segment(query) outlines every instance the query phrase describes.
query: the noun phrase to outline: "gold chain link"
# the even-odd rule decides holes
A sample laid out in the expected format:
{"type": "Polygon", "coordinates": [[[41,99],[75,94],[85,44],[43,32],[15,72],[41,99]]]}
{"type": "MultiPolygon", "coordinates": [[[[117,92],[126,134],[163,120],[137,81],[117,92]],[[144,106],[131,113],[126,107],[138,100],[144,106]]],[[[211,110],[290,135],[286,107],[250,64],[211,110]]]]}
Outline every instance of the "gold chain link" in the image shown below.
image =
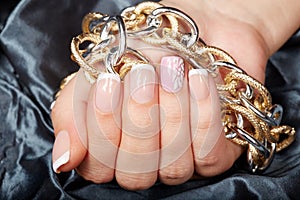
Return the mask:
{"type": "MultiPolygon", "coordinates": [[[[187,58],[191,58],[212,73],[221,74],[224,83],[216,85],[220,95],[226,101],[221,101],[221,106],[223,110],[223,122],[225,134],[230,134],[240,119],[236,116],[242,116],[243,123],[241,129],[262,144],[272,153],[272,145],[276,143],[276,151],[280,151],[290,145],[295,139],[295,132],[294,128],[285,125],[277,126],[271,125],[259,117],[255,111],[244,105],[242,97],[244,91],[248,88],[253,89],[253,94],[246,99],[248,103],[264,115],[268,116],[273,106],[271,96],[267,89],[259,82],[241,70],[234,69],[240,69],[237,65],[236,61],[225,51],[216,47],[208,46],[199,40],[199,41],[189,47],[181,42],[182,38],[187,36],[179,31],[179,22],[175,16],[167,13],[155,19],[160,23],[160,27],[152,34],[138,38],[152,45],[157,45],[169,47],[187,58]],[[215,64],[217,61],[222,62],[227,62],[236,67],[224,72],[215,64]]],[[[99,73],[92,65],[97,61],[103,61],[108,52],[109,48],[104,48],[88,61],[83,56],[85,51],[79,49],[80,45],[87,41],[96,46],[103,42],[99,35],[104,24],[103,18],[109,17],[100,13],[90,13],[83,19],[82,26],[83,33],[73,39],[71,44],[72,58],[87,72],[96,78],[99,73]],[[92,28],[93,23],[95,24],[92,28]]],[[[134,7],[130,7],[124,10],[121,15],[128,33],[133,33],[138,32],[147,28],[147,21],[148,17],[154,10],[163,6],[162,4],[151,2],[143,2],[134,7]]],[[[269,162],[269,158],[265,158],[250,142],[236,135],[231,140],[236,143],[243,146],[248,146],[248,153],[256,168],[262,168],[269,162]]],[[[131,68],[133,64],[146,63],[137,57],[134,58],[125,54],[114,68],[122,79],[131,68]]],[[[119,29],[114,23],[110,30],[112,35],[116,35],[119,29]]],[[[278,116],[270,116],[275,118],[278,116]]]]}

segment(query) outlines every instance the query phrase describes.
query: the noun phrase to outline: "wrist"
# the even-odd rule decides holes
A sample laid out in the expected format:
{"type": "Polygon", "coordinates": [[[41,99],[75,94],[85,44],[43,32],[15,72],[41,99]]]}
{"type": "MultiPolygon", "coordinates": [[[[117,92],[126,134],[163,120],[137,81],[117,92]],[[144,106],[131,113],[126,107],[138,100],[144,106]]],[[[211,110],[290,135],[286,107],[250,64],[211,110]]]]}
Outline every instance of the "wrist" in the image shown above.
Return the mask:
{"type": "Polygon", "coordinates": [[[267,52],[272,52],[271,46],[269,47],[269,43],[266,38],[269,33],[268,29],[266,28],[267,20],[263,20],[242,3],[240,3],[233,1],[212,0],[208,1],[202,0],[189,1],[175,0],[164,0],[160,2],[167,6],[171,6],[179,9],[186,13],[195,20],[200,29],[200,37],[206,41],[212,41],[209,37],[210,28],[212,27],[212,23],[215,24],[218,20],[221,24],[224,19],[246,24],[253,29],[256,33],[265,43],[267,52]]]}
{"type": "MultiPolygon", "coordinates": [[[[218,20],[223,20],[223,17],[230,18],[241,23],[247,24],[253,28],[265,43],[265,48],[268,55],[269,56],[279,49],[284,43],[300,26],[300,0],[289,0],[289,2],[280,0],[264,1],[257,0],[251,1],[246,1],[234,0],[230,1],[218,0],[208,0],[210,1],[202,0],[189,1],[175,0],[164,0],[160,3],[169,6],[177,7],[189,15],[195,20],[200,28],[206,32],[206,28],[210,25],[209,19],[218,17],[218,20]]],[[[200,31],[200,35],[205,41],[206,34],[200,31]]]]}
{"type": "Polygon", "coordinates": [[[164,5],[177,8],[189,15],[193,19],[194,19],[199,28],[201,38],[205,41],[207,45],[215,46],[224,50],[230,54],[237,61],[238,65],[244,69],[247,73],[255,77],[262,82],[264,81],[264,75],[266,63],[269,56],[269,50],[264,39],[258,29],[254,26],[255,22],[255,19],[251,18],[249,13],[243,13],[239,14],[237,13],[233,14],[229,12],[230,8],[234,10],[238,10],[237,5],[233,5],[234,7],[226,3],[227,8],[221,4],[216,6],[217,1],[212,0],[208,1],[204,0],[196,1],[165,0],[160,2],[164,5]],[[219,8],[225,8],[223,10],[219,8]]]}

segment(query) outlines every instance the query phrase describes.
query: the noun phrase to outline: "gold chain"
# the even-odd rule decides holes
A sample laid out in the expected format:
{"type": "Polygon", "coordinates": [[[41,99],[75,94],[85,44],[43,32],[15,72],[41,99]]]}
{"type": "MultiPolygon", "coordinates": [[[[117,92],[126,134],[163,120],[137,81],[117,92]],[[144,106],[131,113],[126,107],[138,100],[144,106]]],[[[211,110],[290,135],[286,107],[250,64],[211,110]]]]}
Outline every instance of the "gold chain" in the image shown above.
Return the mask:
{"type": "MultiPolygon", "coordinates": [[[[274,149],[274,145],[276,145],[276,151],[280,151],[290,145],[295,140],[295,129],[289,126],[276,124],[281,118],[280,106],[274,110],[270,93],[262,84],[247,74],[237,66],[236,61],[225,51],[216,47],[208,46],[200,40],[194,43],[190,46],[186,45],[182,40],[189,38],[189,34],[183,33],[179,29],[179,23],[183,23],[183,20],[178,20],[179,17],[174,14],[167,13],[153,18],[152,14],[154,10],[164,7],[161,4],[152,2],[143,2],[134,7],[126,8],[121,14],[128,35],[138,35],[152,28],[151,33],[144,35],[138,36],[134,39],[140,39],[149,44],[163,46],[171,49],[177,52],[189,61],[193,68],[205,68],[213,75],[220,75],[223,79],[223,83],[216,85],[221,98],[221,105],[223,112],[223,123],[226,136],[236,143],[243,146],[248,146],[249,163],[253,164],[252,170],[263,169],[267,166],[271,159],[274,149]],[[149,20],[154,20],[154,27],[149,26],[149,20]]],[[[95,80],[100,72],[92,66],[94,63],[105,60],[110,50],[110,44],[116,42],[115,35],[118,34],[119,28],[116,23],[111,26],[109,32],[109,38],[101,39],[101,32],[106,23],[108,16],[100,13],[90,13],[83,19],[82,26],[83,33],[73,39],[71,44],[72,58],[95,80]],[[91,47],[83,50],[79,47],[86,42],[91,42],[91,47]]],[[[134,64],[145,63],[145,59],[141,59],[141,56],[132,56],[127,52],[121,56],[114,69],[120,76],[122,80],[134,64]]]]}

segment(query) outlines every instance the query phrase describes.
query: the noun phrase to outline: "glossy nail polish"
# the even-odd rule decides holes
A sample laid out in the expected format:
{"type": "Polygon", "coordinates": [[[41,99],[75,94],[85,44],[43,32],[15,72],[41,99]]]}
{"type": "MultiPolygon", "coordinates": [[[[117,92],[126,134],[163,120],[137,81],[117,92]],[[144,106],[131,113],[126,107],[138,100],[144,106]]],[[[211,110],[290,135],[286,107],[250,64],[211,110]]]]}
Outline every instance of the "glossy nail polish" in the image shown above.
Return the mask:
{"type": "Polygon", "coordinates": [[[53,159],[53,170],[57,173],[61,172],[58,169],[63,165],[69,162],[70,156],[70,140],[68,132],[63,130],[64,131],[60,131],[57,135],[54,143],[52,155],[53,156],[52,161],[53,159]]]}
{"type": "Polygon", "coordinates": [[[137,103],[142,104],[149,102],[153,99],[156,79],[155,71],[153,66],[148,64],[138,64],[133,66],[130,72],[130,94],[133,100],[135,100],[137,103]]]}
{"type": "Polygon", "coordinates": [[[166,56],[161,59],[160,74],[160,76],[162,88],[166,91],[171,93],[175,93],[180,91],[183,85],[184,77],[184,63],[183,59],[177,56],[166,56]]]}
{"type": "Polygon", "coordinates": [[[117,106],[119,105],[120,101],[120,95],[121,89],[120,78],[118,75],[110,73],[100,73],[98,77],[97,82],[95,98],[95,102],[96,106],[101,112],[108,113],[112,113],[117,106]]]}
{"type": "Polygon", "coordinates": [[[189,71],[189,83],[190,93],[191,97],[197,100],[198,101],[202,100],[208,97],[209,95],[209,85],[208,74],[207,70],[203,69],[193,69],[189,71]]]}

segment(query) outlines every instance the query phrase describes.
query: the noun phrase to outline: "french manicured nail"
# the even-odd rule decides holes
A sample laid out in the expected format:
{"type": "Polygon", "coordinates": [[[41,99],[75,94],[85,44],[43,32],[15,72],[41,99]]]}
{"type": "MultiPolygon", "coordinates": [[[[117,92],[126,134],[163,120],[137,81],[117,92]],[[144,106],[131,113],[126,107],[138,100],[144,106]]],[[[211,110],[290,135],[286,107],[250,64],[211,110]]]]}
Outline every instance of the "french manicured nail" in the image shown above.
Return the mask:
{"type": "Polygon", "coordinates": [[[204,69],[193,69],[189,71],[189,80],[190,96],[199,101],[204,99],[208,97],[209,95],[209,81],[208,72],[204,69]]]}
{"type": "Polygon", "coordinates": [[[152,100],[154,96],[155,82],[155,73],[154,68],[152,65],[146,64],[138,64],[133,66],[130,72],[130,93],[133,99],[134,100],[138,103],[143,104],[148,102],[152,100]]]}
{"type": "Polygon", "coordinates": [[[183,86],[184,76],[184,64],[183,59],[177,56],[166,56],[161,59],[161,63],[160,72],[162,88],[166,91],[171,93],[175,93],[181,90],[182,86],[183,86]]]}
{"type": "Polygon", "coordinates": [[[95,97],[95,103],[97,108],[101,111],[106,113],[110,113],[114,111],[115,108],[119,105],[120,101],[120,91],[121,89],[120,78],[117,74],[107,73],[100,73],[97,80],[97,85],[95,97]]]}
{"type": "Polygon", "coordinates": [[[69,162],[70,156],[70,140],[69,135],[67,131],[60,131],[57,136],[54,143],[52,155],[53,157],[53,170],[57,173],[61,172],[58,169],[63,165],[69,162]]]}

